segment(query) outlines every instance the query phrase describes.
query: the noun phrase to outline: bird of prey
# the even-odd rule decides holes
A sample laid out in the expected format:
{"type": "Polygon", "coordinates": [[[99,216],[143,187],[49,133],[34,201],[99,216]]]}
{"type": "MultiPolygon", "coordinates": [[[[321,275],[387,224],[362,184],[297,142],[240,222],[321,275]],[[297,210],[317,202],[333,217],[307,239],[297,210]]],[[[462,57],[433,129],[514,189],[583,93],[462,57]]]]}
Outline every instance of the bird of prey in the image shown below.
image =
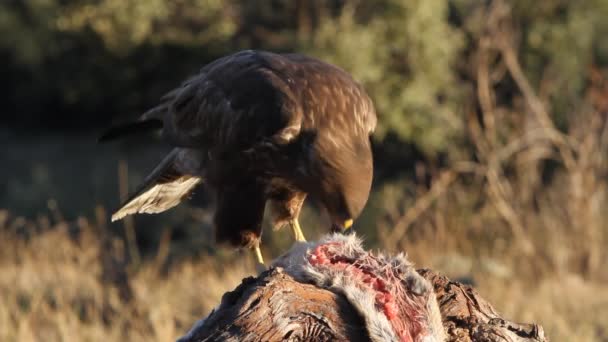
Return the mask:
{"type": "Polygon", "coordinates": [[[216,242],[254,249],[259,263],[264,264],[259,248],[265,205],[270,204],[273,225],[278,228],[289,224],[296,240],[306,241],[297,219],[308,194],[330,214],[332,231],[346,231],[360,213],[368,199],[372,180],[373,169],[370,137],[375,128],[377,120],[373,103],[361,85],[340,68],[313,58],[297,54],[277,54],[269,52],[246,50],[218,59],[203,67],[199,73],[162,97],[158,105],[143,114],[138,121],[110,128],[99,140],[110,140],[133,132],[161,129],[164,140],[174,148],[112,217],[113,221],[134,213],[159,213],[175,206],[190,195],[194,188],[204,182],[215,195],[214,229],[216,242]]]}

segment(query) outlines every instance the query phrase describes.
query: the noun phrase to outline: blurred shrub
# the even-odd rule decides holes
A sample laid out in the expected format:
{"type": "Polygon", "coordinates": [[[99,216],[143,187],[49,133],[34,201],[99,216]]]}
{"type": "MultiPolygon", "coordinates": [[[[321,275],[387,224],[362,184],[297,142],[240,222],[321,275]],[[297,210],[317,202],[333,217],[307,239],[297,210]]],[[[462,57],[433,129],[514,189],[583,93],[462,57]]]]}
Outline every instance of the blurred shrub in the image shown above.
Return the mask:
{"type": "MultiPolygon", "coordinates": [[[[44,126],[95,127],[121,115],[132,115],[143,110],[168,89],[212,59],[240,48],[267,48],[279,51],[292,50],[305,51],[338,64],[352,73],[367,86],[374,99],[381,117],[376,138],[381,143],[387,133],[394,133],[404,143],[413,144],[429,157],[463,147],[466,134],[464,118],[467,108],[474,108],[474,65],[466,62],[475,52],[484,33],[485,10],[496,1],[455,0],[289,1],[154,0],[150,1],[120,0],[85,1],[31,0],[27,1],[5,1],[0,4],[0,59],[3,63],[6,82],[0,89],[7,109],[4,117],[13,123],[44,126]]],[[[590,63],[605,65],[608,61],[608,45],[603,37],[608,33],[608,2],[604,0],[577,2],[558,0],[536,2],[510,1],[518,49],[524,71],[534,85],[542,85],[544,99],[550,102],[553,116],[561,130],[567,127],[571,110],[580,104],[590,63]]],[[[509,104],[514,108],[521,105],[507,80],[495,101],[509,104]]]]}
{"type": "Polygon", "coordinates": [[[394,132],[405,141],[412,142],[427,153],[445,149],[451,140],[461,138],[463,131],[460,108],[463,94],[458,86],[454,62],[464,45],[462,33],[448,24],[448,0],[416,1],[387,1],[374,1],[374,5],[361,3],[361,6],[345,5],[338,17],[324,17],[309,46],[312,52],[348,70],[370,90],[380,116],[377,137],[380,141],[389,132],[394,132]]]}
{"type": "Polygon", "coordinates": [[[93,2],[85,2],[68,7],[57,20],[57,27],[62,30],[76,32],[86,29],[90,29],[99,35],[107,46],[114,51],[124,53],[146,42],[154,44],[177,44],[196,47],[225,41],[233,35],[236,29],[236,24],[231,16],[231,7],[229,3],[219,0],[191,0],[175,1],[153,0],[144,2],[135,0],[105,0],[93,2]]]}
{"type": "Polygon", "coordinates": [[[0,3],[0,59],[4,81],[0,88],[4,105],[3,122],[15,126],[26,126],[30,130],[72,132],[76,129],[89,128],[100,129],[118,116],[135,115],[143,110],[165,92],[206,63],[230,50],[227,40],[235,30],[230,8],[219,1],[99,1],[32,1],[12,1],[0,3]]]}

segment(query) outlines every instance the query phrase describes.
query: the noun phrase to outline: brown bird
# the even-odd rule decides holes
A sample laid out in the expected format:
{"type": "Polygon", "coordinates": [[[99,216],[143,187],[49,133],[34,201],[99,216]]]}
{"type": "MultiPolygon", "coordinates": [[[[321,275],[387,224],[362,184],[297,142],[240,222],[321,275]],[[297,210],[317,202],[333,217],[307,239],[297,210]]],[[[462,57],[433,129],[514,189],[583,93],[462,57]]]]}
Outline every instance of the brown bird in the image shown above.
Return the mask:
{"type": "Polygon", "coordinates": [[[363,88],[348,74],[337,67],[313,58],[296,54],[280,54],[258,51],[243,51],[219,59],[203,67],[198,74],[161,98],[161,103],[142,115],[138,121],[111,128],[99,140],[104,141],[142,130],[162,129],[162,136],[174,148],[112,217],[113,221],[135,213],[158,213],[173,207],[189,196],[195,187],[204,181],[214,192],[217,204],[214,219],[215,241],[239,247],[254,247],[259,263],[264,263],[259,249],[265,205],[270,202],[273,226],[290,225],[296,240],[305,240],[298,221],[300,210],[308,194],[327,210],[332,222],[332,231],[343,231],[349,228],[362,210],[369,196],[373,171],[370,137],[375,128],[377,120],[373,104],[363,88]]]}

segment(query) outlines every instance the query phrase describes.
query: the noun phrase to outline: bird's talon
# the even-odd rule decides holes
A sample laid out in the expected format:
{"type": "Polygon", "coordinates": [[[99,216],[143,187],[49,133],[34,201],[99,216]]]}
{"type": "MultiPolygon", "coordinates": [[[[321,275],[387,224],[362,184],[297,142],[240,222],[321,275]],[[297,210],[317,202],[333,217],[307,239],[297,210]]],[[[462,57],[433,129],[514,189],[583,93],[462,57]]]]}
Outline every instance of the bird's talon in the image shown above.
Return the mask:
{"type": "Polygon", "coordinates": [[[254,247],[254,251],[256,256],[257,263],[263,265],[265,264],[264,261],[259,245],[258,245],[254,247]]]}
{"type": "Polygon", "coordinates": [[[264,262],[263,258],[259,245],[258,245],[254,247],[254,251],[256,255],[257,262],[255,268],[256,266],[256,271],[259,275],[260,274],[267,270],[267,268],[264,262]]]}
{"type": "Polygon", "coordinates": [[[294,219],[290,221],[290,226],[291,226],[295,241],[301,242],[305,242],[307,241],[303,233],[299,224],[299,221],[296,219],[294,219]]]}

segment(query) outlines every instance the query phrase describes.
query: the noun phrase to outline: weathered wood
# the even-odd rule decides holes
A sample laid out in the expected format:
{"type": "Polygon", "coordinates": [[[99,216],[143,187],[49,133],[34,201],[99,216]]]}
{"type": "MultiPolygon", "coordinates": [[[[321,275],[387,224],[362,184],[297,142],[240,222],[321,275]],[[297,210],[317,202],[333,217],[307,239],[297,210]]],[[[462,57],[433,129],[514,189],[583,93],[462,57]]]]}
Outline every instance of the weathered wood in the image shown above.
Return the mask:
{"type": "Polygon", "coordinates": [[[204,322],[199,322],[189,335],[182,338],[180,342],[209,341],[362,341],[369,341],[362,320],[351,307],[347,300],[342,295],[310,285],[297,282],[290,276],[276,269],[262,273],[258,278],[246,278],[235,290],[224,295],[219,308],[210,314],[204,322]]]}
{"type": "Polygon", "coordinates": [[[417,271],[433,284],[434,289],[440,309],[443,323],[449,342],[465,342],[469,341],[492,342],[535,342],[548,341],[541,326],[534,324],[521,324],[511,322],[501,317],[497,311],[470,286],[453,281],[428,269],[422,269],[417,271]]]}
{"type": "MultiPolygon", "coordinates": [[[[180,342],[218,341],[370,341],[362,320],[343,295],[308,284],[299,283],[279,269],[272,269],[255,278],[246,278],[234,291],[226,293],[223,297],[220,306],[203,321],[199,322],[180,342]]],[[[534,324],[521,324],[513,323],[501,317],[492,306],[477,293],[472,287],[455,282],[430,270],[419,270],[420,274],[430,281],[434,286],[447,336],[447,341],[522,342],[535,342],[546,341],[542,327],[534,324]]]]}

